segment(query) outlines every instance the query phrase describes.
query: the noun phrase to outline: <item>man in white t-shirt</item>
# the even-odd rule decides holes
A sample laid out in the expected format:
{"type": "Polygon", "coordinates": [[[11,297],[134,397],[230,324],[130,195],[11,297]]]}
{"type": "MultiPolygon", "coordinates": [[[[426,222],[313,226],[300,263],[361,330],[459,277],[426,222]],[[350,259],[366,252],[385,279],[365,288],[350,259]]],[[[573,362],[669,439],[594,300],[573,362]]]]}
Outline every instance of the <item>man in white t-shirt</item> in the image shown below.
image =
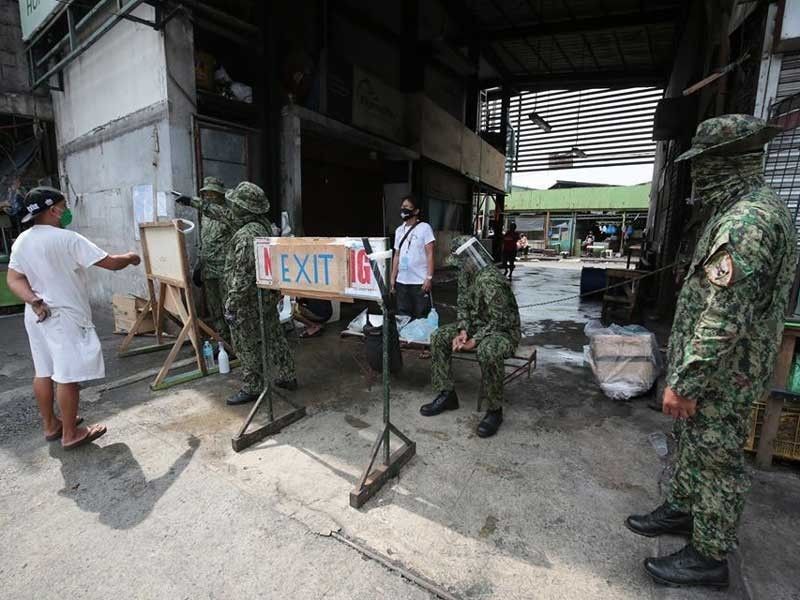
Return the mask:
{"type": "Polygon", "coordinates": [[[105,377],[101,345],[93,326],[88,294],[87,267],[96,266],[115,271],[140,263],[140,258],[132,252],[121,255],[110,255],[78,233],[64,229],[71,221],[71,213],[61,192],[53,188],[39,187],[31,190],[25,197],[26,214],[22,222],[34,221],[34,225],[19,236],[12,247],[7,278],[9,289],[26,304],[24,318],[35,369],[33,388],[42,419],[45,437],[48,441],[60,440],[64,449],[72,449],[99,438],[106,432],[105,426],[78,427],[79,382],[105,377]],[[54,382],[58,385],[55,395],[61,414],[60,420],[54,411],[54,382]]]}
{"type": "Polygon", "coordinates": [[[396,229],[394,243],[394,252],[391,277],[392,289],[396,294],[398,314],[410,316],[414,319],[426,317],[431,308],[430,294],[434,272],[434,249],[435,237],[431,226],[419,219],[419,210],[413,196],[408,196],[403,199],[401,206],[401,217],[405,223],[396,229]]]}

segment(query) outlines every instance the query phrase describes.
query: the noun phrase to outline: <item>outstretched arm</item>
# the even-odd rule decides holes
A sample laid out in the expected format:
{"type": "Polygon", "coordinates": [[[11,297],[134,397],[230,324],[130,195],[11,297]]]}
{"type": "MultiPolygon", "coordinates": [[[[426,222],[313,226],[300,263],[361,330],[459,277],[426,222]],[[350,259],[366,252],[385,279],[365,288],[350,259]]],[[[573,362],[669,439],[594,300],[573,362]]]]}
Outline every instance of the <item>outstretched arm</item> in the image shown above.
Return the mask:
{"type": "Polygon", "coordinates": [[[140,264],[141,260],[139,256],[132,252],[119,255],[108,255],[93,265],[109,270],[114,271],[121,270],[131,265],[135,266],[140,264]]]}

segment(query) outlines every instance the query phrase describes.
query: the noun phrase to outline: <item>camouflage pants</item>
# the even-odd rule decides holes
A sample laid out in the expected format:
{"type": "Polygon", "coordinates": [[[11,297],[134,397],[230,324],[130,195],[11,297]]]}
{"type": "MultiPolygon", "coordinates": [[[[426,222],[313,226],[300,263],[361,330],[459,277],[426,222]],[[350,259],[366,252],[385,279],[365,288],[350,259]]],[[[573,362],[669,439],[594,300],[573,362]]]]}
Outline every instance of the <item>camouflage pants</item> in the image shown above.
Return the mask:
{"type": "MultiPolygon", "coordinates": [[[[485,397],[487,410],[493,410],[501,408],[503,399],[504,359],[513,355],[516,349],[515,344],[507,337],[501,334],[486,336],[478,345],[476,349],[477,358],[480,366],[483,380],[482,392],[485,397]]],[[[431,339],[431,352],[432,356],[431,373],[432,385],[436,391],[454,390],[454,382],[452,376],[452,340],[459,333],[456,324],[441,326],[433,335],[431,339]]]]}
{"type": "MultiPolygon", "coordinates": [[[[259,313],[255,312],[239,319],[237,325],[231,328],[233,345],[242,368],[242,389],[249,393],[260,393],[264,387],[264,376],[262,372],[261,339],[259,313]]],[[[290,380],[296,377],[294,360],[283,330],[278,319],[277,306],[278,298],[274,298],[275,294],[266,293],[263,305],[265,325],[265,335],[268,364],[270,371],[266,377],[283,380],[290,380]]]]}
{"type": "Polygon", "coordinates": [[[210,279],[204,278],[203,287],[205,294],[206,305],[208,316],[206,320],[207,324],[215,330],[221,337],[227,341],[231,340],[229,328],[223,316],[224,310],[224,301],[223,280],[218,278],[210,279]]]}
{"type": "Polygon", "coordinates": [[[749,479],[746,472],[742,447],[746,441],[750,406],[710,398],[699,401],[696,415],[689,420],[675,422],[679,443],[675,467],[667,500],[672,507],[685,512],[691,512],[694,519],[692,545],[705,556],[721,559],[736,546],[736,530],[744,505],[745,495],[749,488],[749,479]]]}

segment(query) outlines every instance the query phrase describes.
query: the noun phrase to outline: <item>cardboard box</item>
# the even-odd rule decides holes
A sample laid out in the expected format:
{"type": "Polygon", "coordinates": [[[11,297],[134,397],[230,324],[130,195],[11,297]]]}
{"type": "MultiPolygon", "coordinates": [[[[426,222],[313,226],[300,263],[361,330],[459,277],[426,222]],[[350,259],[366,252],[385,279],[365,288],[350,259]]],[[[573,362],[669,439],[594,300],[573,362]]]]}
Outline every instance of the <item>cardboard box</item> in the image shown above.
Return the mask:
{"type": "MultiPolygon", "coordinates": [[[[121,334],[125,334],[130,331],[139,315],[144,309],[147,302],[145,299],[136,296],[115,294],[112,298],[112,305],[115,327],[115,333],[121,334]]],[[[139,328],[139,333],[151,333],[155,331],[155,325],[151,314],[146,317],[139,328]]]]}
{"type": "Polygon", "coordinates": [[[595,374],[600,382],[610,383],[617,381],[648,382],[648,388],[658,375],[651,336],[645,335],[595,335],[591,341],[591,350],[595,365],[595,374]]]}

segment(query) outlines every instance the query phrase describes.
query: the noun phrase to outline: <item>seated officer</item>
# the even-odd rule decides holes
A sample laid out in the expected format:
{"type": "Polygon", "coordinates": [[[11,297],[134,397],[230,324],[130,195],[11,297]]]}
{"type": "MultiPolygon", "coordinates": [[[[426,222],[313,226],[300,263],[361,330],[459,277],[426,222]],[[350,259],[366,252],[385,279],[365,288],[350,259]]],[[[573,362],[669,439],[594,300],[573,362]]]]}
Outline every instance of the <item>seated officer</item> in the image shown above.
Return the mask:
{"type": "Polygon", "coordinates": [[[422,415],[431,416],[460,408],[451,373],[452,352],[476,351],[484,382],[483,392],[487,401],[487,413],[478,426],[477,433],[480,437],[489,437],[495,434],[503,420],[502,410],[504,367],[504,359],[513,355],[520,340],[520,321],[517,303],[509,284],[495,267],[491,256],[476,238],[469,236],[458,236],[451,243],[450,263],[459,268],[457,323],[440,327],[431,338],[432,364],[432,385],[440,394],[430,403],[419,408],[422,415]]]}

